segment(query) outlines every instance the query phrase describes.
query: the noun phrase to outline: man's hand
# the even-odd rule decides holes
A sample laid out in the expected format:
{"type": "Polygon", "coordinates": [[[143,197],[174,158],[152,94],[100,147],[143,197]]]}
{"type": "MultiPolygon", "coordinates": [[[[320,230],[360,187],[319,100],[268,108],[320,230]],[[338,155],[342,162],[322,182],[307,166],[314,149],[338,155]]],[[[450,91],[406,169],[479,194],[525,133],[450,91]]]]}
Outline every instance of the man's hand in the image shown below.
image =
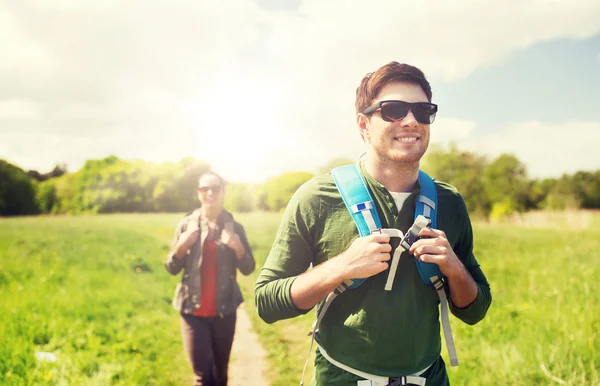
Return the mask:
{"type": "Polygon", "coordinates": [[[221,233],[220,241],[225,245],[234,251],[235,251],[237,259],[242,259],[245,255],[246,252],[243,244],[238,234],[235,233],[224,228],[221,233]]]}
{"type": "Polygon", "coordinates": [[[420,231],[419,236],[429,238],[420,239],[413,244],[409,250],[418,259],[424,262],[437,264],[443,274],[447,277],[450,290],[450,297],[455,306],[462,308],[466,307],[472,303],[477,297],[478,291],[477,285],[465,267],[456,255],[450,245],[444,232],[443,231],[429,228],[424,228],[420,231]]]}
{"type": "Polygon", "coordinates": [[[455,277],[462,273],[465,269],[462,263],[456,255],[449,243],[445,233],[443,231],[425,227],[419,232],[418,236],[423,238],[416,241],[408,251],[412,254],[419,260],[428,263],[433,263],[437,265],[442,273],[448,278],[455,277]]]}
{"type": "Polygon", "coordinates": [[[333,260],[338,264],[344,280],[367,278],[375,275],[383,271],[388,268],[388,262],[391,258],[390,253],[393,247],[389,244],[390,236],[383,234],[375,234],[370,236],[356,238],[347,250],[333,260]]]}
{"type": "Polygon", "coordinates": [[[389,235],[381,234],[375,234],[355,239],[347,250],[339,255],[330,259],[323,263],[315,266],[312,270],[307,271],[297,277],[292,284],[290,289],[292,301],[299,309],[308,310],[324,299],[329,293],[346,280],[366,278],[373,276],[387,269],[389,264],[391,248],[389,235]]]}

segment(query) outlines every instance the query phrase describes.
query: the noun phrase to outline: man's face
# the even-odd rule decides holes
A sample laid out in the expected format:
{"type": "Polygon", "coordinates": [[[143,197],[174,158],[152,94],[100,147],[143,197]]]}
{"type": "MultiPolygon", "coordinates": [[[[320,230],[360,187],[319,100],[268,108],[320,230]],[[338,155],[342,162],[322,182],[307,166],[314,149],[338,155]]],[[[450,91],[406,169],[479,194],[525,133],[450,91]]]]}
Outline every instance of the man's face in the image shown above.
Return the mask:
{"type": "Polygon", "coordinates": [[[220,209],[223,207],[224,189],[222,185],[221,180],[217,177],[213,175],[208,174],[201,177],[199,181],[197,193],[198,193],[198,197],[203,207],[216,209],[220,209]]]}
{"type": "MultiPolygon", "coordinates": [[[[358,113],[357,122],[365,141],[370,147],[369,151],[373,153],[379,160],[397,163],[411,163],[418,162],[424,154],[428,147],[430,135],[430,125],[418,122],[411,109],[404,118],[394,122],[386,122],[382,118],[380,109],[367,116],[358,113]]],[[[373,103],[386,100],[398,100],[412,103],[419,102],[429,102],[425,93],[418,84],[403,82],[393,82],[384,86],[373,103]]]]}

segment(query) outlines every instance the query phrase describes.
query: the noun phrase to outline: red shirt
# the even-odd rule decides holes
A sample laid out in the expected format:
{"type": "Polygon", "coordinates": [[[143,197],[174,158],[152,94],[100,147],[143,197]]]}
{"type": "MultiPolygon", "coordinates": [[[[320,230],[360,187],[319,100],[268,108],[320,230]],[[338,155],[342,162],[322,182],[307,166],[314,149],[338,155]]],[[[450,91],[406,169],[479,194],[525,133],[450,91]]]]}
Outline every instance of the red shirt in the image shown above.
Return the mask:
{"type": "Polygon", "coordinates": [[[194,316],[208,317],[217,316],[216,302],[217,282],[218,254],[216,240],[206,240],[203,247],[201,271],[201,291],[200,306],[192,312],[194,316]]]}

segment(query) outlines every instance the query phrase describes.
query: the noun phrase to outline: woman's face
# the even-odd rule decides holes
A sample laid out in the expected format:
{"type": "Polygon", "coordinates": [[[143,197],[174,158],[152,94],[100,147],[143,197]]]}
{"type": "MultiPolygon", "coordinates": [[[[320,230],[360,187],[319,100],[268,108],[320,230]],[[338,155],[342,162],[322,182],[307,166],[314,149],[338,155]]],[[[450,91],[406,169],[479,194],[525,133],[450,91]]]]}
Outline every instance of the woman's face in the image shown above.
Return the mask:
{"type": "Polygon", "coordinates": [[[199,200],[203,206],[207,209],[219,210],[223,208],[224,188],[221,179],[216,176],[208,173],[200,178],[197,191],[199,200]]]}

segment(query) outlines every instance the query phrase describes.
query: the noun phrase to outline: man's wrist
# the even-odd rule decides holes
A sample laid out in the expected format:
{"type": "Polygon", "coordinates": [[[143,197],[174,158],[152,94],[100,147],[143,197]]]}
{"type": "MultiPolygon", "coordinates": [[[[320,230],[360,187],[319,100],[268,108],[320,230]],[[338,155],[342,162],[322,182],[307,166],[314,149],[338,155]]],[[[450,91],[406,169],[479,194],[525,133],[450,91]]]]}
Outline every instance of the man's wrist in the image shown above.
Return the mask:
{"type": "Polygon", "coordinates": [[[469,274],[466,268],[458,258],[457,257],[457,262],[453,270],[447,274],[448,280],[465,280],[469,275],[469,274]]]}
{"type": "Polygon", "coordinates": [[[326,264],[327,264],[328,276],[332,279],[340,284],[348,280],[353,278],[349,277],[349,271],[347,266],[343,258],[344,254],[343,253],[329,260],[326,264]]]}

